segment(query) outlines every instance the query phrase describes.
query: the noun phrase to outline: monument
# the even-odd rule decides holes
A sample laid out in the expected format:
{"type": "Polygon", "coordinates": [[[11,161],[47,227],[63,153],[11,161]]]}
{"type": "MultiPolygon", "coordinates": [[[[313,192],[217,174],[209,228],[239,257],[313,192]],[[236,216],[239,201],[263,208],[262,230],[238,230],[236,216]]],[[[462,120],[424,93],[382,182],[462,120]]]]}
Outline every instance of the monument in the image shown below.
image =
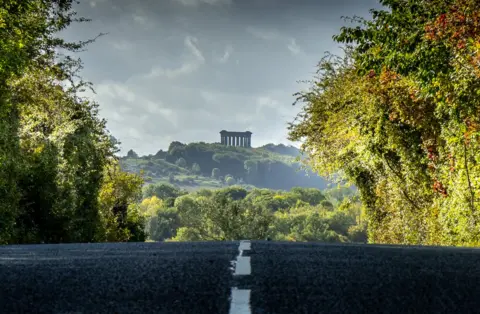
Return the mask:
{"type": "Polygon", "coordinates": [[[251,138],[252,132],[247,131],[245,132],[235,132],[223,130],[220,132],[221,138],[220,144],[228,146],[245,147],[251,147],[251,138]]]}

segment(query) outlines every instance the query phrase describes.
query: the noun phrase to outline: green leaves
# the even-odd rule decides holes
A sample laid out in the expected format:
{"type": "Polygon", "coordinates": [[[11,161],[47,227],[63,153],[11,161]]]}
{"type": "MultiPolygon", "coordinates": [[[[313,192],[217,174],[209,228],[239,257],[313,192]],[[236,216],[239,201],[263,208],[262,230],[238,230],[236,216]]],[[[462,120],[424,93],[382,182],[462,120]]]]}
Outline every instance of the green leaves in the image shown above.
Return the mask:
{"type": "Polygon", "coordinates": [[[0,197],[0,243],[76,242],[141,239],[143,230],[142,219],[130,204],[137,201],[142,181],[138,177],[109,169],[114,161],[113,154],[117,149],[105,127],[105,122],[98,117],[98,104],[78,97],[77,92],[91,85],[77,76],[82,66],[81,60],[57,54],[58,47],[74,53],[93,41],[70,43],[57,36],[59,32],[75,21],[81,22],[87,19],[76,19],[71,0],[4,0],[0,5],[0,197]],[[66,88],[61,84],[68,80],[73,86],[66,88]]]}
{"type": "Polygon", "coordinates": [[[344,63],[323,59],[319,66],[321,74],[309,90],[300,93],[300,99],[307,105],[290,128],[291,140],[305,139],[303,149],[309,153],[310,163],[323,175],[343,173],[348,180],[359,188],[370,219],[369,233],[373,242],[456,244],[463,245],[479,242],[478,233],[471,231],[478,229],[478,197],[480,173],[472,157],[478,155],[480,123],[480,98],[476,92],[480,85],[480,65],[473,56],[479,52],[476,43],[480,42],[480,13],[470,9],[479,4],[472,0],[399,1],[399,0],[380,1],[391,10],[372,11],[373,21],[357,20],[360,26],[342,28],[339,35],[333,38],[347,45],[344,63]],[[454,232],[452,223],[446,224],[445,217],[458,218],[454,232]],[[462,212],[459,208],[470,208],[469,212],[462,212]]]}

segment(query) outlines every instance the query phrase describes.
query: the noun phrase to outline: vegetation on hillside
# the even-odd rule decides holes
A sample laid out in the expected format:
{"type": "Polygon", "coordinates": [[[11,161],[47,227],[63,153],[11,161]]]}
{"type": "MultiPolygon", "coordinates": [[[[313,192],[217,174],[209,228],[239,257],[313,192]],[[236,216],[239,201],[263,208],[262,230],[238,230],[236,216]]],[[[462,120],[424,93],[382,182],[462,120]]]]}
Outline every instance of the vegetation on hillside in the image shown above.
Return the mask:
{"type": "Polygon", "coordinates": [[[366,221],[357,195],[350,188],[338,187],[322,192],[318,189],[295,187],[288,192],[265,189],[254,189],[250,191],[238,186],[234,186],[213,191],[205,189],[190,193],[178,189],[168,184],[154,184],[146,187],[144,191],[144,199],[138,205],[138,211],[146,221],[146,231],[150,240],[157,241],[195,241],[215,240],[219,241],[245,239],[302,241],[349,242],[363,242],[367,240],[366,221]]]}
{"type": "Polygon", "coordinates": [[[313,187],[322,189],[327,187],[327,181],[310,171],[304,168],[296,157],[301,157],[300,151],[294,147],[270,144],[257,148],[229,147],[219,144],[195,143],[185,144],[178,142],[172,142],[167,151],[160,151],[153,155],[139,157],[132,149],[120,160],[122,168],[126,171],[139,174],[144,173],[147,183],[156,183],[160,182],[169,183],[191,190],[196,190],[200,188],[219,188],[236,184],[240,184],[246,187],[258,187],[288,190],[294,186],[313,187]]]}
{"type": "Polygon", "coordinates": [[[373,20],[353,19],[359,23],[359,27],[345,27],[335,39],[345,45],[345,58],[324,58],[319,64],[319,75],[312,83],[311,89],[298,94],[298,99],[307,105],[290,127],[291,140],[304,140],[303,150],[307,152],[311,165],[323,175],[339,174],[359,188],[369,221],[369,242],[386,243],[460,245],[480,245],[480,239],[480,136],[480,13],[478,0],[380,0],[389,10],[373,10],[373,20]]]}

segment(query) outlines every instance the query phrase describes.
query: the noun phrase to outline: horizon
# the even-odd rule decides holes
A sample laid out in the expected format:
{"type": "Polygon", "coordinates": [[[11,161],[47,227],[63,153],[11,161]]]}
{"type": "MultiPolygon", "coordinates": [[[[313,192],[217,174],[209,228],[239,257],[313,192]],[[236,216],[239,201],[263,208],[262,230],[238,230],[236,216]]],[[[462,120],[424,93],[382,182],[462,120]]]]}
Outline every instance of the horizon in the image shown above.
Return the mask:
{"type": "MultiPolygon", "coordinates": [[[[128,152],[131,150],[136,153],[139,157],[152,156],[159,152],[159,151],[168,152],[168,146],[165,148],[161,148],[157,150],[153,153],[145,154],[141,154],[131,148],[126,148],[124,153],[123,154],[117,153],[118,158],[119,157],[126,157],[128,152]]],[[[243,148],[248,148],[255,149],[262,148],[269,145],[280,146],[282,145],[288,148],[292,147],[297,149],[300,150],[300,144],[298,147],[292,144],[278,143],[268,143],[257,146],[245,147],[240,147],[243,148]]],[[[195,141],[191,142],[187,142],[173,141],[174,142],[179,142],[185,145],[194,144],[212,144],[224,145],[219,142],[220,141],[215,142],[195,141]]],[[[172,143],[171,141],[169,144],[172,143]]]]}

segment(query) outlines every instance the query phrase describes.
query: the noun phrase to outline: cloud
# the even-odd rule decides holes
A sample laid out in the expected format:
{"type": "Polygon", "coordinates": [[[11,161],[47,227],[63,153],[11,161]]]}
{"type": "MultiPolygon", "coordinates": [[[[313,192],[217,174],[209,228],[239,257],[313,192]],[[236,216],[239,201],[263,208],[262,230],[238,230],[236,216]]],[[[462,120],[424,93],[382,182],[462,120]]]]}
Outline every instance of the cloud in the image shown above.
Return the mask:
{"type": "Polygon", "coordinates": [[[205,0],[135,1],[88,0],[78,6],[79,14],[93,19],[93,23],[78,23],[69,30],[67,40],[84,39],[103,31],[110,34],[93,43],[81,58],[86,62],[82,77],[93,82],[98,93],[94,98],[99,103],[101,117],[106,119],[108,128],[122,143],[122,154],[132,148],[140,154],[154,153],[161,148],[165,149],[171,141],[178,140],[186,143],[200,141],[211,142],[218,141],[220,130],[249,130],[254,133],[253,146],[273,142],[286,142],[287,122],[292,122],[300,106],[290,106],[296,98],[291,95],[303,88],[296,81],[310,79],[315,73],[317,63],[323,51],[337,49],[330,36],[341,26],[334,19],[340,20],[338,16],[368,13],[368,0],[360,1],[351,0],[335,1],[325,7],[324,1],[313,0],[296,2],[281,0],[276,4],[269,0],[237,0],[230,6],[233,1],[205,0]],[[91,8],[90,1],[97,3],[95,8],[91,8]],[[359,3],[348,7],[345,2],[359,3]],[[361,6],[365,8],[361,13],[357,8],[361,6]],[[117,10],[111,9],[115,3],[117,10]],[[338,8],[333,10],[334,2],[338,8]]]}
{"type": "Polygon", "coordinates": [[[149,10],[139,7],[135,9],[135,12],[131,14],[131,18],[133,19],[134,23],[139,25],[143,27],[145,29],[152,29],[154,25],[155,17],[151,16],[151,12],[147,11],[149,10]]]}
{"type": "Polygon", "coordinates": [[[272,40],[279,39],[280,35],[278,31],[276,30],[261,29],[256,27],[248,26],[246,29],[246,31],[255,37],[265,40],[272,40]]]}
{"type": "Polygon", "coordinates": [[[302,52],[301,48],[297,45],[296,41],[293,37],[292,39],[291,37],[290,42],[287,46],[288,49],[295,55],[297,55],[301,53],[302,52]]]}
{"type": "Polygon", "coordinates": [[[180,67],[172,69],[165,69],[160,66],[152,68],[150,72],[146,77],[151,78],[163,76],[169,78],[176,78],[176,77],[191,73],[197,70],[200,66],[204,64],[206,60],[202,53],[197,46],[198,42],[197,38],[190,36],[186,36],[184,40],[184,45],[189,53],[190,56],[180,67]]]}
{"type": "Polygon", "coordinates": [[[278,30],[274,29],[265,29],[249,26],[246,29],[246,31],[255,37],[262,40],[274,41],[278,41],[286,43],[286,46],[291,53],[298,56],[302,51],[300,47],[296,42],[296,39],[291,37],[283,36],[278,30]]]}
{"type": "Polygon", "coordinates": [[[230,57],[233,52],[233,47],[230,45],[228,45],[225,49],[223,56],[219,59],[219,62],[222,63],[226,63],[230,57]]]}
{"type": "Polygon", "coordinates": [[[147,23],[147,17],[142,15],[136,14],[132,14],[132,17],[135,22],[142,25],[146,25],[147,23]]]}
{"type": "Polygon", "coordinates": [[[135,85],[130,86],[129,82],[123,83],[109,81],[105,81],[95,86],[96,94],[90,94],[89,96],[101,104],[100,110],[102,117],[107,119],[107,128],[113,131],[116,137],[122,142],[129,146],[121,146],[127,150],[131,148],[138,149],[144,153],[148,151],[152,151],[152,146],[156,148],[166,146],[165,140],[168,132],[179,133],[182,128],[179,124],[179,112],[167,106],[156,97],[139,92],[135,85]]]}
{"type": "Polygon", "coordinates": [[[187,36],[184,41],[185,46],[187,47],[190,52],[194,55],[199,62],[204,63],[205,61],[205,59],[203,55],[200,50],[199,50],[197,45],[198,41],[197,38],[191,36],[187,36]]]}
{"type": "Polygon", "coordinates": [[[232,4],[232,0],[172,0],[184,6],[197,6],[202,4],[213,5],[227,5],[232,4]]]}
{"type": "Polygon", "coordinates": [[[129,41],[123,40],[119,40],[117,41],[112,41],[111,44],[112,45],[114,49],[123,51],[128,50],[129,50],[134,46],[129,41]]]}

